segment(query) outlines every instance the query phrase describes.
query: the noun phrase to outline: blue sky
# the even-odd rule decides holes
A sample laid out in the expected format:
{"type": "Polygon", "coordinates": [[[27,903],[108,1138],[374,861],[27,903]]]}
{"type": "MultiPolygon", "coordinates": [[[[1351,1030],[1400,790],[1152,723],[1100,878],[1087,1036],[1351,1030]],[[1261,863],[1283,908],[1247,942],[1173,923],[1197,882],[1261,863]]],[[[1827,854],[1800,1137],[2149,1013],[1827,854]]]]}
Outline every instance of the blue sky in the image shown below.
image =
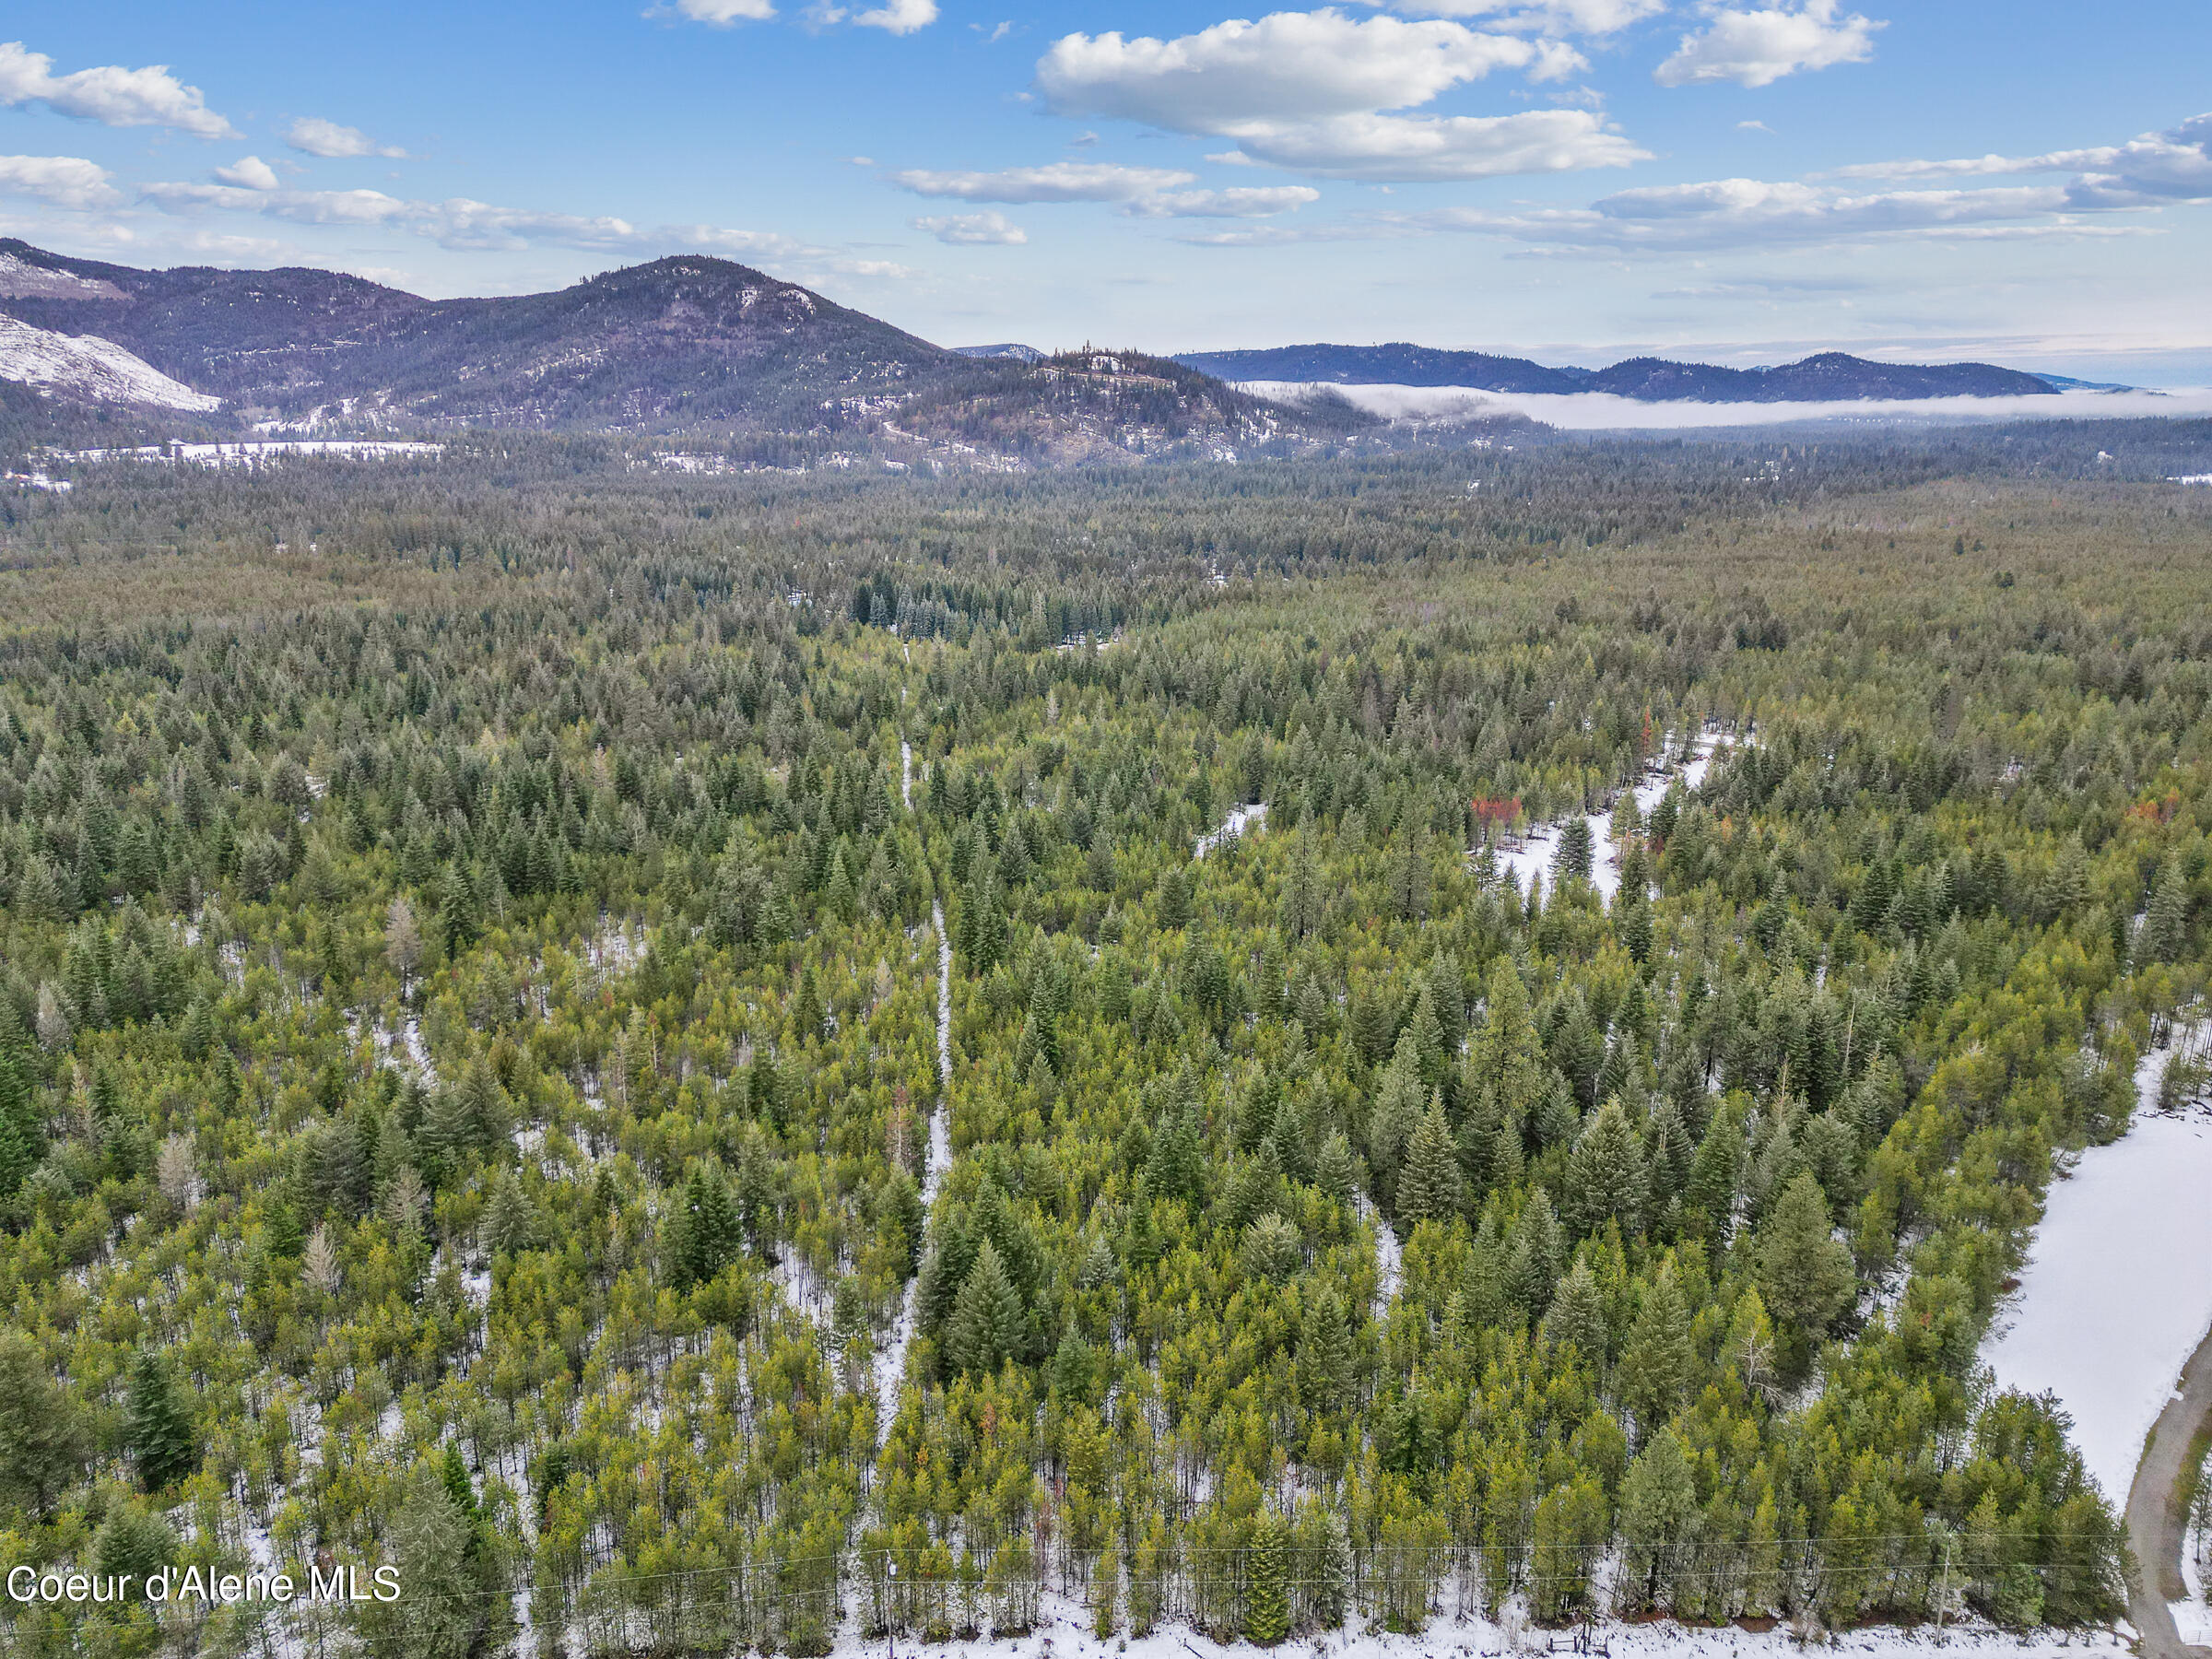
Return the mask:
{"type": "Polygon", "coordinates": [[[1748,363],[1832,347],[1907,359],[1973,356],[2162,384],[2212,380],[2212,6],[2170,0],[2107,6],[1955,0],[1401,0],[1269,12],[1223,0],[665,0],[665,4],[103,5],[19,9],[0,33],[0,230],[52,248],[133,264],[324,265],[437,296],[541,289],[671,251],[717,252],[795,279],[940,342],[1110,343],[1168,350],[1394,338],[1593,361],[1643,348],[1748,363]]]}

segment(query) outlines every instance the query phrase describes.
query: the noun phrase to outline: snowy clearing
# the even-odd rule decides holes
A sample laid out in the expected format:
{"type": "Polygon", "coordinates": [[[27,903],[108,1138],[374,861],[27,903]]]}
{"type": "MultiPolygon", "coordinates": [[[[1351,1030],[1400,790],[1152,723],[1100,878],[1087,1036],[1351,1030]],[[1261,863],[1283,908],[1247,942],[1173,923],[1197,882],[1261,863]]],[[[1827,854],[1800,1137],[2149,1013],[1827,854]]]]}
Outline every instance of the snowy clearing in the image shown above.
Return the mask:
{"type": "Polygon", "coordinates": [[[2139,1103],[2132,1126],[2118,1142],[2085,1151],[2072,1177],[2054,1182],[2015,1298],[2001,1309],[1981,1355],[2002,1385],[2034,1394],[2053,1391],[2074,1420],[2076,1440],[2089,1473],[2112,1504],[2124,1503],[2148,1432],[2163,1408],[2185,1361],[2212,1327],[2212,1113],[2198,1106],[2163,1114],[2156,1107],[2164,1067],[2182,1046],[2147,1053],[2136,1072],[2139,1103]]]}
{"type": "MultiPolygon", "coordinates": [[[[1559,824],[1533,825],[1524,837],[1503,839],[1492,850],[1500,877],[1510,872],[1522,893],[1551,877],[1561,834],[1559,824]]],[[[1701,735],[1694,742],[1689,758],[1677,770],[1670,770],[1664,758],[1674,749],[1672,737],[1661,746],[1661,759],[1651,767],[1633,791],[1640,814],[1647,818],[1677,778],[1687,791],[1694,792],[1702,782],[1724,737],[1714,730],[1701,735]]],[[[1618,850],[1613,841],[1610,813],[1584,814],[1592,837],[1591,884],[1609,905],[1619,888],[1618,850]]],[[[1747,737],[1734,740],[1749,743],[1747,737]]]]}
{"type": "Polygon", "coordinates": [[[1203,859],[1208,851],[1241,836],[1249,826],[1265,821],[1268,809],[1265,802],[1233,806],[1221,827],[1196,839],[1194,857],[1203,859]]]}

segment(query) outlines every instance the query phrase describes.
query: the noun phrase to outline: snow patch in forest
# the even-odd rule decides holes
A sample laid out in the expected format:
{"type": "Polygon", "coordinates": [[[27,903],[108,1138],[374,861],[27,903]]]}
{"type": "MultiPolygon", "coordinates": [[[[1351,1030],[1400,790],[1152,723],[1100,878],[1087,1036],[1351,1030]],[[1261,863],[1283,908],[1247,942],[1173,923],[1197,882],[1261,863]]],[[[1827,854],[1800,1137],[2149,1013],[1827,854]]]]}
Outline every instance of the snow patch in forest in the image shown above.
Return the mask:
{"type": "MultiPolygon", "coordinates": [[[[938,938],[937,1033],[940,1088],[929,1119],[922,1195],[924,1232],[945,1174],[952,1162],[948,1126],[950,1074],[950,947],[940,904],[933,903],[933,923],[938,938]]],[[[877,1435],[879,1449],[888,1437],[896,1411],[908,1353],[918,1321],[919,1274],[909,1278],[902,1292],[900,1308],[888,1342],[875,1352],[873,1383],[877,1406],[877,1435]]]]}
{"type": "Polygon", "coordinates": [[[1402,1280],[1402,1250],[1394,1228],[1364,1194],[1356,1194],[1355,1200],[1359,1212],[1375,1229],[1377,1280],[1372,1312],[1376,1321],[1383,1319],[1397,1293],[1402,1280]]]}
{"type": "Polygon", "coordinates": [[[629,971],[645,953],[646,946],[643,924],[621,918],[609,924],[603,916],[600,932],[584,942],[584,959],[602,979],[629,971]]]}
{"type": "Polygon", "coordinates": [[[1249,826],[1265,820],[1268,808],[1265,802],[1232,806],[1223,824],[1214,830],[1196,838],[1194,857],[1203,859],[1209,851],[1241,836],[1249,826]]]}
{"type": "MultiPolygon", "coordinates": [[[[1981,1354],[2001,1385],[2033,1394],[2053,1391],[2070,1416],[2088,1471],[2115,1507],[2125,1501],[2147,1434],[2169,1399],[2183,1365],[2212,1327],[2212,1113],[2199,1104],[2162,1112],[2157,1104],[2165,1067],[2190,1038],[2145,1054],[2136,1072],[2138,1104],[2130,1129],[2118,1142],[2085,1151],[2071,1178],[2053,1182],[2016,1296],[2001,1309],[1981,1354]]],[[[2205,1026],[2190,1030],[2201,1041],[2205,1026]]]]}
{"type": "MultiPolygon", "coordinates": [[[[1554,865],[1564,828],[1561,824],[1533,825],[1524,836],[1501,838],[1491,849],[1500,878],[1510,873],[1517,888],[1524,894],[1550,879],[1556,888],[1554,865]]],[[[1646,818],[1677,779],[1691,793],[1700,786],[1725,735],[1714,726],[1700,734],[1692,743],[1690,756],[1675,770],[1664,759],[1675,747],[1671,737],[1661,746],[1661,762],[1647,769],[1634,791],[1639,814],[1646,818]]],[[[1619,888],[1618,850],[1614,841],[1609,812],[1583,815],[1591,833],[1592,855],[1591,884],[1609,905],[1619,888]]]]}

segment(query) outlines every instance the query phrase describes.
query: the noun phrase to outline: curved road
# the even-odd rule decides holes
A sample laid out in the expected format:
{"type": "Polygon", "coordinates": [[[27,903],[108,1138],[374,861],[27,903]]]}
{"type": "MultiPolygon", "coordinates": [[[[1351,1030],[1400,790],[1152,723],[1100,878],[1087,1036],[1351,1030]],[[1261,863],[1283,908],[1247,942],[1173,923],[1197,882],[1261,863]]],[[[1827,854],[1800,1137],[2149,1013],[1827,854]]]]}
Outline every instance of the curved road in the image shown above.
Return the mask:
{"type": "Polygon", "coordinates": [[[2136,1559],[2136,1572],[2129,1586],[2131,1619],[2141,1633],[2144,1659],[2212,1659],[2212,1650],[2181,1641],[2167,1603],[2185,1594],[2180,1566],[2186,1518],[2173,1514],[2172,1497],[2183,1474],[2189,1445],[2198,1427],[2212,1418],[2212,1335],[2208,1335],[2185,1364],[2177,1390],[2158,1419],[2128,1495],[2124,1522],[2136,1559]]]}

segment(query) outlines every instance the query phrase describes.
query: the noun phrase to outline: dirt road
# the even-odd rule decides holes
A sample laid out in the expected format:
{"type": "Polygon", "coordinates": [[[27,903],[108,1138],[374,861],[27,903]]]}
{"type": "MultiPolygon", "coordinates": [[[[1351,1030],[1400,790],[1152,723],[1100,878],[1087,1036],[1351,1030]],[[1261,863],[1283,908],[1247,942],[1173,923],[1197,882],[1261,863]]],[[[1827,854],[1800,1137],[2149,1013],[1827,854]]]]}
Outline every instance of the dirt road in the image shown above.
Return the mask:
{"type": "Polygon", "coordinates": [[[2173,1495],[2183,1473],[2190,1443],[2198,1427],[2212,1418],[2212,1335],[2208,1335],[2186,1362],[2177,1392],[2159,1418],[2128,1496],[2124,1521],[2137,1563],[2136,1581],[2130,1584],[2130,1618],[2141,1633],[2144,1659],[2204,1659],[2212,1650],[2181,1641],[2167,1604],[2185,1594],[2180,1567],[2184,1518],[2173,1514],[2173,1495]]]}

